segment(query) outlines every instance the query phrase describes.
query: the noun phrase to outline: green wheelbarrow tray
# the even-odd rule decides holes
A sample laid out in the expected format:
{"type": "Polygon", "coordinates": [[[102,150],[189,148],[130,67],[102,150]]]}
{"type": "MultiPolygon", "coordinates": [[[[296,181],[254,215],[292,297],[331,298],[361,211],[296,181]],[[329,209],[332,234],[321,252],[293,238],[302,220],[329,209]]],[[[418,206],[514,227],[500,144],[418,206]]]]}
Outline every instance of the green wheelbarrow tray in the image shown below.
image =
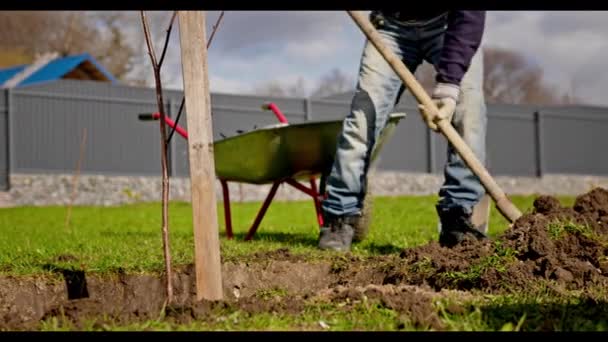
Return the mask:
{"type": "MultiPolygon", "coordinates": [[[[263,184],[272,183],[278,180],[290,178],[297,180],[317,177],[331,168],[336,150],[337,140],[342,128],[343,120],[336,120],[290,124],[280,124],[269,126],[214,142],[215,171],[218,178],[226,181],[256,184],[263,184]]],[[[405,117],[405,113],[394,113],[389,116],[388,122],[382,132],[372,152],[371,162],[374,162],[385,141],[389,139],[399,121],[405,117]]]]}

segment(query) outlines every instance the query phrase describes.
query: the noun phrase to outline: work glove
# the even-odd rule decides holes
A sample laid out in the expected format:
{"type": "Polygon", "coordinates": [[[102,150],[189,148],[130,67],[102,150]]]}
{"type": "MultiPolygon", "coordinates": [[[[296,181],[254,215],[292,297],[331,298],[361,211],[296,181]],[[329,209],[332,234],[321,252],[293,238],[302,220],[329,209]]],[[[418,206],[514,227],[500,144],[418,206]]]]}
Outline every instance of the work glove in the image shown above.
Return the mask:
{"type": "Polygon", "coordinates": [[[457,85],[445,83],[437,83],[432,93],[432,99],[439,111],[435,114],[432,109],[428,108],[421,104],[418,107],[422,114],[428,126],[435,131],[440,132],[436,123],[441,120],[447,120],[451,122],[456,106],[458,100],[460,88],[457,85]]]}

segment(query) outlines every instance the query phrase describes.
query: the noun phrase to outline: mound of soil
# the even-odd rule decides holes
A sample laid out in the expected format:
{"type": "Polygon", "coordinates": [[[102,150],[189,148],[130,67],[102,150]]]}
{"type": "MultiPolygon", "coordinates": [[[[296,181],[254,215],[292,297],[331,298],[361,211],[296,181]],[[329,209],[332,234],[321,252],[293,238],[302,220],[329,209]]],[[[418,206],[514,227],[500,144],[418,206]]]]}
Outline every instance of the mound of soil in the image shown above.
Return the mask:
{"type": "Polygon", "coordinates": [[[385,283],[427,284],[436,289],[447,288],[466,290],[477,289],[493,292],[498,291],[517,291],[527,289],[532,285],[545,284],[556,284],[567,289],[581,289],[608,283],[608,190],[600,188],[596,188],[585,194],[577,197],[572,208],[563,207],[557,199],[549,196],[541,196],[535,199],[533,211],[523,215],[495,241],[484,241],[470,240],[452,249],[443,248],[436,242],[415,248],[404,250],[401,254],[402,261],[392,265],[385,279],[385,283]]]}

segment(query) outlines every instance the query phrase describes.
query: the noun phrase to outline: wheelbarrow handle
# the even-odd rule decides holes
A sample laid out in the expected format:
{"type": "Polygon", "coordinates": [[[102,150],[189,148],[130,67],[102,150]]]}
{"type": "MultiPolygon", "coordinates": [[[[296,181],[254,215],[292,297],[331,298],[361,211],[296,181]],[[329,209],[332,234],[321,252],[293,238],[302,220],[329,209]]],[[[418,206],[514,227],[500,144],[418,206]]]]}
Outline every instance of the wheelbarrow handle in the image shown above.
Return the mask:
{"type": "Polygon", "coordinates": [[[151,121],[158,120],[159,118],[159,116],[155,116],[154,114],[144,113],[145,114],[140,114],[138,115],[138,119],[141,121],[151,121]]]}
{"type": "MultiPolygon", "coordinates": [[[[175,129],[175,131],[183,137],[183,138],[188,139],[188,134],[186,130],[182,127],[178,125],[171,119],[167,116],[165,116],[164,119],[165,123],[170,127],[175,129]]],[[[150,114],[145,113],[145,114],[138,114],[139,120],[146,121],[150,121],[159,120],[160,118],[160,113],[156,113],[150,114]]]]}
{"type": "Polygon", "coordinates": [[[265,110],[271,110],[275,115],[281,124],[282,123],[288,123],[288,121],[284,114],[280,111],[276,104],[274,104],[273,102],[262,105],[262,109],[265,110]]]}

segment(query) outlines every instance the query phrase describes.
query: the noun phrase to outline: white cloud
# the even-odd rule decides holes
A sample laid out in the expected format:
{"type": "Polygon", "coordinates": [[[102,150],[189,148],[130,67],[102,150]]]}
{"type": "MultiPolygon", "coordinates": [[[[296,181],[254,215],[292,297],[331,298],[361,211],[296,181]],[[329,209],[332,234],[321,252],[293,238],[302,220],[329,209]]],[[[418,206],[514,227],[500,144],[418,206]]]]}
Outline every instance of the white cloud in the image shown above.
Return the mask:
{"type": "Polygon", "coordinates": [[[484,41],[486,45],[507,48],[523,53],[537,61],[545,71],[546,78],[554,86],[566,91],[574,83],[576,87],[576,95],[592,104],[601,104],[608,105],[608,100],[602,90],[608,86],[608,75],[603,64],[608,50],[608,41],[604,38],[608,33],[608,12],[507,12],[499,13],[489,12],[484,41]],[[588,21],[590,26],[584,25],[588,21]]]}
{"type": "Polygon", "coordinates": [[[608,34],[608,12],[604,11],[545,11],[540,21],[540,27],[544,34],[550,36],[555,35],[568,34],[574,32],[585,31],[603,35],[608,34]]]}
{"type": "Polygon", "coordinates": [[[251,93],[251,85],[246,82],[236,79],[228,79],[217,76],[212,75],[209,80],[209,86],[211,91],[215,93],[243,94],[247,94],[251,93]]]}
{"type": "MultiPolygon", "coordinates": [[[[285,82],[294,82],[300,75],[304,78],[308,87],[313,87],[321,74],[337,66],[355,78],[362,47],[363,35],[344,11],[318,11],[314,12],[278,11],[227,11],[210,50],[209,61],[211,76],[211,86],[214,91],[231,92],[250,92],[257,84],[274,79],[285,82]]],[[[578,95],[590,103],[608,105],[608,98],[603,90],[608,88],[608,74],[605,62],[608,51],[608,12],[578,11],[549,12],[543,11],[514,11],[508,12],[488,11],[484,45],[511,49],[524,54],[539,64],[545,71],[546,78],[552,85],[567,91],[573,81],[578,95]]],[[[181,78],[178,35],[174,34],[167,57],[167,82],[173,77],[171,84],[181,88],[181,78]]],[[[211,12],[207,17],[208,33],[219,12],[211,12]]]]}
{"type": "MultiPolygon", "coordinates": [[[[316,40],[334,32],[339,32],[343,27],[342,22],[346,14],[340,11],[226,11],[221,26],[216,34],[217,42],[216,47],[222,51],[236,51],[267,44],[282,45],[291,41],[305,43],[316,40]]],[[[217,12],[208,14],[207,25],[209,32],[217,16],[217,12]]]]}
{"type": "Polygon", "coordinates": [[[327,38],[329,39],[312,41],[307,43],[295,42],[288,42],[284,50],[287,57],[296,61],[300,60],[305,63],[316,63],[321,62],[329,57],[335,56],[338,52],[346,47],[342,40],[336,38],[340,37],[331,36],[327,38]]]}

